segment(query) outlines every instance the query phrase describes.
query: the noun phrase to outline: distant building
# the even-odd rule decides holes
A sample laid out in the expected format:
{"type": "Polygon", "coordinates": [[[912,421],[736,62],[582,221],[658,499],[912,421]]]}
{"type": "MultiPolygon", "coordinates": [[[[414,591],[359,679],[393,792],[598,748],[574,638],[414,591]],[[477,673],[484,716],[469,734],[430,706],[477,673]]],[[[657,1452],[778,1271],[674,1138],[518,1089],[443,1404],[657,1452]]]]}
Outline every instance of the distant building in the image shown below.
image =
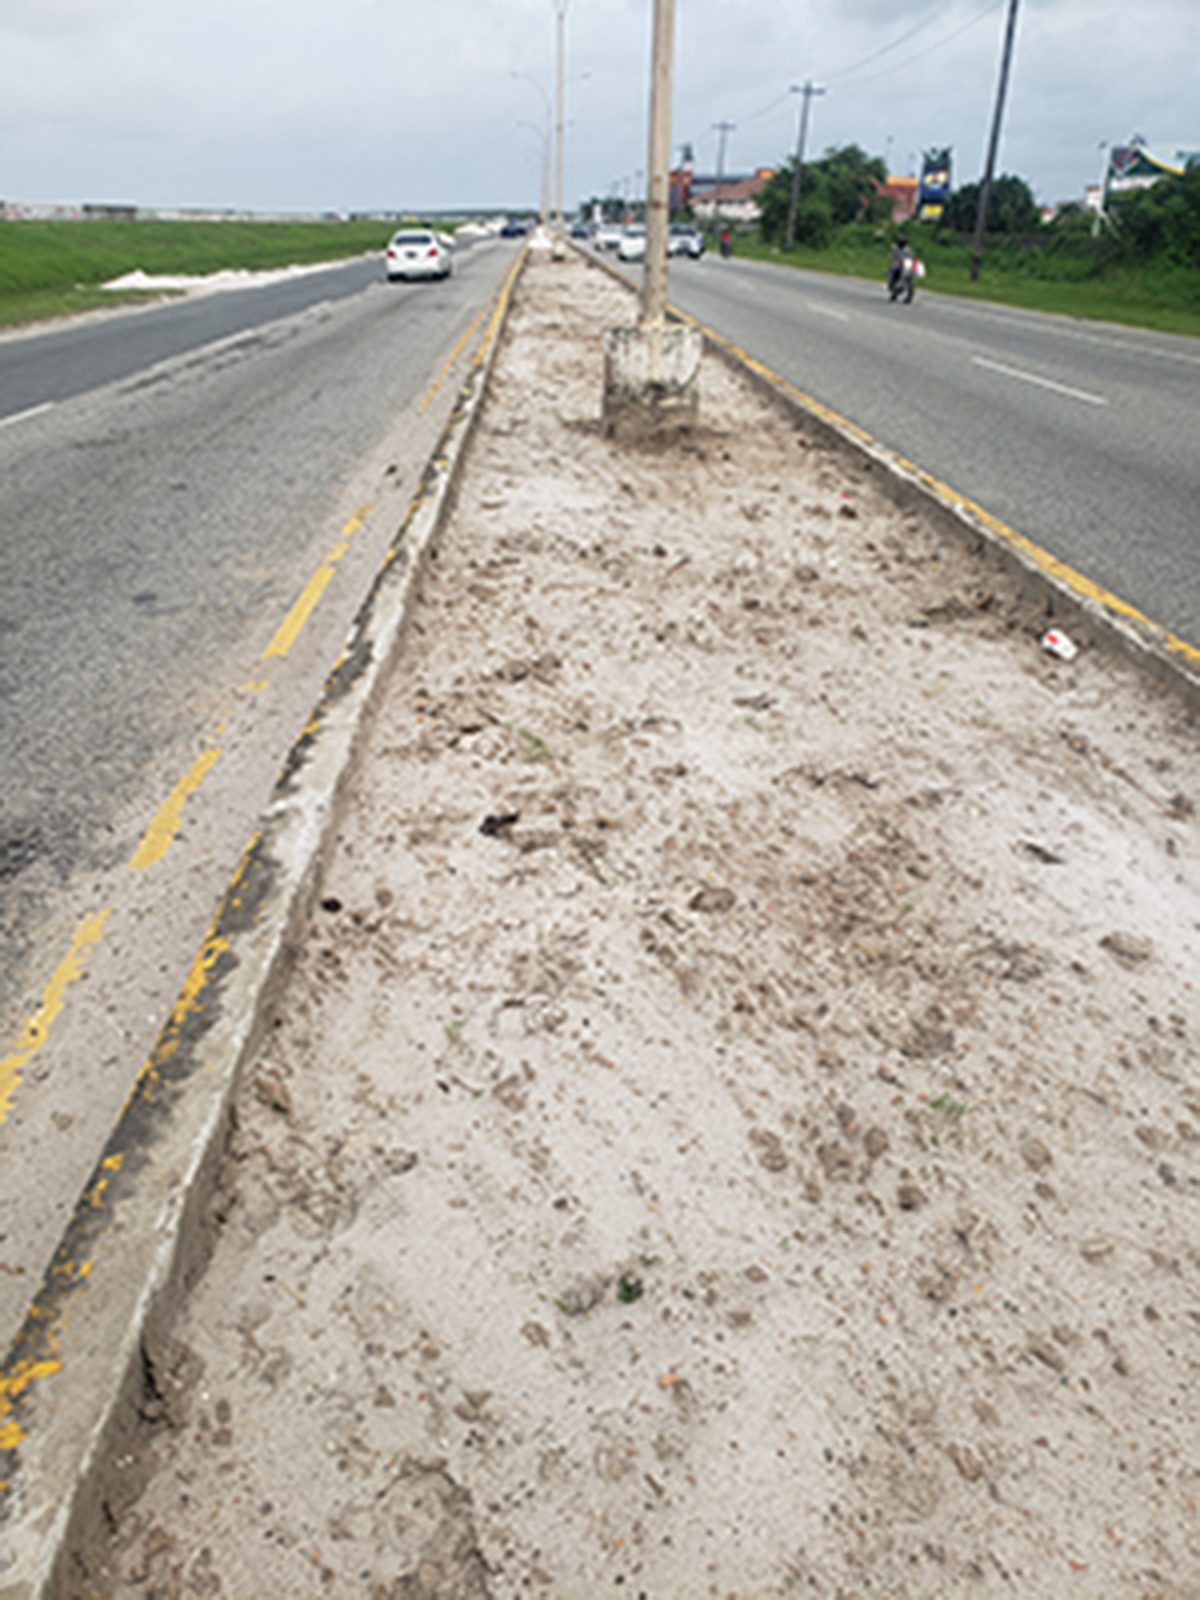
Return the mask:
{"type": "Polygon", "coordinates": [[[891,175],[881,184],[877,186],[880,194],[889,200],[891,207],[892,221],[897,224],[906,222],[912,219],[917,210],[919,181],[915,176],[891,175]]]}
{"type": "Polygon", "coordinates": [[[690,203],[696,220],[708,225],[718,218],[740,226],[752,226],[758,222],[761,214],[758,198],[779,169],[772,167],[763,167],[748,176],[725,179],[718,183],[714,180],[695,179],[692,186],[690,203]]]}
{"type": "Polygon", "coordinates": [[[82,206],[83,220],[124,221],[134,222],[138,220],[138,207],[132,203],[84,202],[82,206]]]}

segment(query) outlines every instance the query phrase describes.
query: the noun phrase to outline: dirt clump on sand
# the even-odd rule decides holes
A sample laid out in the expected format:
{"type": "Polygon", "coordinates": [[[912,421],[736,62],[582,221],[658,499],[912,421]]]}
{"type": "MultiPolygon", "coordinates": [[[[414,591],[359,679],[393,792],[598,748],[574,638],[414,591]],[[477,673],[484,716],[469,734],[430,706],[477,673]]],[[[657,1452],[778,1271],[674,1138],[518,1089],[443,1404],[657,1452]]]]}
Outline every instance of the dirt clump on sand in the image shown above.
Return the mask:
{"type": "Polygon", "coordinates": [[[426,574],[290,978],[244,1085],[213,1216],[214,1252],[171,1331],[182,1379],[166,1425],[146,1433],[150,1484],[85,1565],[111,1595],[593,1596],[1195,1596],[1200,1593],[1200,1125],[1196,737],[1180,703],[1095,644],[1063,663],[1039,648],[1040,617],[997,568],[879,490],[877,471],[830,453],[719,361],[705,361],[701,427],[666,450],[619,450],[599,430],[602,328],[633,316],[622,289],[578,260],[533,262],[521,286],[452,516],[426,574]]]}

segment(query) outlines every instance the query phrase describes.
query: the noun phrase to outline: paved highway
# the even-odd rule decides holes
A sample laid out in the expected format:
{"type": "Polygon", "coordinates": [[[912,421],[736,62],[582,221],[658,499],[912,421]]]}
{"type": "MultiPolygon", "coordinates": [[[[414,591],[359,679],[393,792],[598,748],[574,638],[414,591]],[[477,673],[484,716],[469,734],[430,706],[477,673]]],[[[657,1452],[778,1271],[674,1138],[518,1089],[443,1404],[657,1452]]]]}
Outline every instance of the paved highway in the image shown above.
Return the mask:
{"type": "Polygon", "coordinates": [[[211,915],[413,493],[515,251],[490,243],[459,255],[454,278],[439,284],[387,285],[379,262],[360,263],[261,289],[131,314],[0,344],[0,721],[0,1338],[12,1331],[52,1243],[179,988],[211,915]]]}
{"type": "Polygon", "coordinates": [[[0,425],[56,402],[129,377],[163,361],[307,309],[360,293],[380,277],[379,261],[364,259],[242,290],[165,303],[136,312],[82,319],[60,329],[0,341],[0,425]]]}
{"type": "Polygon", "coordinates": [[[880,284],[751,262],[710,258],[671,264],[673,303],[726,336],[808,393],[1190,642],[1200,643],[1200,342],[921,293],[911,306],[889,304],[880,284]]]}

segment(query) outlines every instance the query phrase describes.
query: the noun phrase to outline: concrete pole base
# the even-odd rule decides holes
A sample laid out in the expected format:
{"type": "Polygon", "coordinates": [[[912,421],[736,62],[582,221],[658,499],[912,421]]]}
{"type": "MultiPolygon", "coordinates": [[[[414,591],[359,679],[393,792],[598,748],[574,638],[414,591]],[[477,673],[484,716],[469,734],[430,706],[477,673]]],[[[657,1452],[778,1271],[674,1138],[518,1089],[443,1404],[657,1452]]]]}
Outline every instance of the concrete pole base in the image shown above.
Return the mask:
{"type": "Polygon", "coordinates": [[[699,397],[698,374],[702,350],[702,337],[696,329],[683,326],[650,326],[608,330],[604,338],[604,374],[603,427],[606,435],[631,444],[694,427],[698,417],[699,397]]]}

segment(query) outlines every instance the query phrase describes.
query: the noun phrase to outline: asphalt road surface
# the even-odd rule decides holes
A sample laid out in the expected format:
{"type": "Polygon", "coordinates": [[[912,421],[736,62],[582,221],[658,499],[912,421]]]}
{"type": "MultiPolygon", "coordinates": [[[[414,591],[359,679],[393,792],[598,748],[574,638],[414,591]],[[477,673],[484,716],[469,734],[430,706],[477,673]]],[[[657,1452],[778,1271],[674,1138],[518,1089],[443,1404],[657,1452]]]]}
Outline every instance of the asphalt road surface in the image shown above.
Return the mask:
{"type": "Polygon", "coordinates": [[[448,282],[387,285],[380,262],[360,262],[271,287],[130,314],[0,344],[0,723],[0,1336],[10,1334],[107,1131],[174,999],[289,747],[303,725],[418,482],[515,251],[493,242],[461,253],[448,282]]]}
{"type": "Polygon", "coordinates": [[[92,320],[85,318],[63,328],[0,341],[0,423],[133,375],[160,362],[307,309],[358,294],[380,279],[379,261],[363,259],[245,289],[148,307],[144,312],[92,320]]]}
{"type": "Polygon", "coordinates": [[[1196,445],[1200,402],[1200,341],[1039,314],[919,292],[912,306],[892,305],[880,284],[708,255],[701,262],[672,262],[670,292],[673,303],[726,336],[799,387],[1192,644],[1200,644],[1200,452],[1196,445]]]}

